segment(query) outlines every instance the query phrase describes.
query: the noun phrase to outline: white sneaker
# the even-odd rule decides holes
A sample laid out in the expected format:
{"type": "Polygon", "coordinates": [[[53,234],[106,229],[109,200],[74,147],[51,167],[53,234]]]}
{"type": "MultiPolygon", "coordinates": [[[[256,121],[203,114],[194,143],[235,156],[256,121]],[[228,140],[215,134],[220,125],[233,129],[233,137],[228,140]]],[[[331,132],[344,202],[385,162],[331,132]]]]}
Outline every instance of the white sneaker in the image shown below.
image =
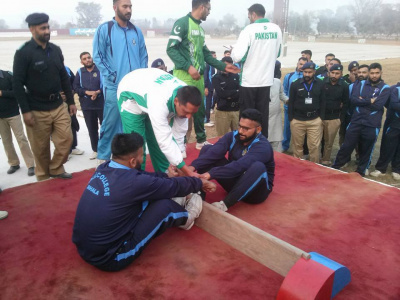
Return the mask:
{"type": "Polygon", "coordinates": [[[89,158],[91,160],[93,160],[97,158],[97,152],[93,152],[89,158]]]}
{"type": "Polygon", "coordinates": [[[201,150],[203,146],[208,145],[213,145],[207,141],[204,142],[200,143],[196,143],[196,148],[197,150],[201,150]]]}
{"type": "Polygon", "coordinates": [[[370,175],[368,168],[365,172],[365,176],[369,176],[369,173],[370,175]]]}
{"type": "Polygon", "coordinates": [[[217,202],[214,202],[210,204],[225,212],[229,209],[227,207],[224,202],[225,201],[221,201],[217,202]]]}
{"type": "Polygon", "coordinates": [[[395,172],[392,172],[392,175],[393,179],[398,180],[400,181],[400,174],[395,172]]]}
{"type": "Polygon", "coordinates": [[[175,198],[170,198],[178,204],[183,207],[185,207],[187,203],[188,202],[187,197],[173,197],[175,198]]]}
{"type": "Polygon", "coordinates": [[[0,211],[0,219],[3,219],[7,217],[8,216],[8,212],[6,211],[0,211]]]}
{"type": "Polygon", "coordinates": [[[192,194],[185,207],[189,214],[188,219],[185,225],[180,226],[181,229],[187,230],[191,229],[191,228],[194,224],[195,219],[199,216],[202,210],[202,198],[197,194],[192,194]]]}
{"type": "Polygon", "coordinates": [[[77,148],[76,148],[72,150],[71,153],[73,155],[80,155],[84,154],[84,151],[77,148]]]}
{"type": "Polygon", "coordinates": [[[381,172],[382,171],[376,170],[370,173],[370,176],[374,177],[378,177],[383,176],[386,174],[381,172]]]}
{"type": "Polygon", "coordinates": [[[214,125],[214,123],[210,122],[206,123],[203,125],[206,127],[213,127],[214,125]]]}

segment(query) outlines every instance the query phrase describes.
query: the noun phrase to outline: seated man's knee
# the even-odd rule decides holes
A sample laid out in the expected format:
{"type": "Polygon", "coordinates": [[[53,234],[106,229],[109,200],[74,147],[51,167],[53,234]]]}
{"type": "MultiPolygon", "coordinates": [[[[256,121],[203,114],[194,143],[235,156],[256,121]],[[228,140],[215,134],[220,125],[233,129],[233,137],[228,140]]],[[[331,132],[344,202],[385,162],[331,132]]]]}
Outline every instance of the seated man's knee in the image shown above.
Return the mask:
{"type": "Polygon", "coordinates": [[[207,152],[213,145],[204,145],[200,151],[200,155],[201,155],[207,152]]]}
{"type": "Polygon", "coordinates": [[[261,161],[257,161],[253,163],[252,163],[248,170],[247,169],[247,173],[248,171],[260,173],[266,172],[266,168],[264,164],[265,163],[259,162],[261,161]]]}

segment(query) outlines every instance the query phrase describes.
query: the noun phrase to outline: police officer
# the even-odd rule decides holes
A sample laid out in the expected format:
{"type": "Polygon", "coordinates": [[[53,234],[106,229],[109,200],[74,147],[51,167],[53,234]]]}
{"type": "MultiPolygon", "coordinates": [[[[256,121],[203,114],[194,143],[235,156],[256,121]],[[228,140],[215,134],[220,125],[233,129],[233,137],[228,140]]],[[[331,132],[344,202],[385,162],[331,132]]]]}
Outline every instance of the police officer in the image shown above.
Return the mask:
{"type": "Polygon", "coordinates": [[[322,95],[325,106],[325,111],[323,119],[323,134],[324,146],[322,160],[322,164],[327,165],[331,165],[331,160],[330,160],[333,144],[341,123],[344,119],[345,114],[349,100],[349,89],[347,84],[341,79],[343,70],[343,66],[339,64],[336,64],[331,67],[327,78],[324,78],[323,83],[322,95]]]}
{"type": "Polygon", "coordinates": [[[366,175],[371,161],[373,149],[380,130],[384,107],[390,96],[390,87],[381,79],[382,71],[382,66],[378,63],[372,63],[369,68],[369,79],[362,81],[353,87],[351,98],[351,102],[355,107],[349,126],[346,133],[344,142],[339,151],[332,167],[338,169],[345,165],[349,160],[350,156],[357,144],[359,144],[359,160],[356,172],[362,176],[366,175]]]}
{"type": "Polygon", "coordinates": [[[349,74],[346,74],[343,78],[349,85],[353,83],[357,80],[358,74],[359,63],[356,61],[352,61],[348,66],[348,68],[349,74]]]}
{"type": "MultiPolygon", "coordinates": [[[[238,130],[239,116],[239,75],[222,71],[214,75],[212,79],[213,86],[215,90],[214,99],[217,105],[217,108],[215,114],[216,128],[218,136],[222,136],[230,131],[238,130]]],[[[221,59],[221,61],[232,65],[233,61],[230,56],[226,56],[221,59]]]]}
{"type": "Polygon", "coordinates": [[[307,133],[307,142],[311,161],[319,164],[319,149],[322,137],[322,121],[324,110],[324,104],[321,97],[323,84],[321,80],[315,78],[315,64],[311,62],[308,62],[302,66],[303,77],[293,82],[290,88],[288,107],[288,113],[290,122],[290,126],[292,134],[293,148],[293,156],[299,158],[303,158],[303,152],[304,138],[307,133]]]}
{"type": "Polygon", "coordinates": [[[70,115],[77,114],[68,75],[64,65],[61,49],[57,46],[49,42],[50,38],[49,16],[43,13],[35,13],[28,16],[26,19],[33,38],[24,44],[16,53],[14,58],[13,79],[13,84],[15,96],[19,103],[27,130],[28,138],[30,142],[36,163],[36,176],[39,181],[53,177],[57,177],[65,179],[72,178],[72,174],[66,173],[63,165],[67,160],[72,141],[71,122],[70,115]],[[50,151],[50,136],[54,144],[55,148],[52,158],[50,151]],[[64,91],[66,98],[66,103],[63,102],[60,91],[64,91]]]}

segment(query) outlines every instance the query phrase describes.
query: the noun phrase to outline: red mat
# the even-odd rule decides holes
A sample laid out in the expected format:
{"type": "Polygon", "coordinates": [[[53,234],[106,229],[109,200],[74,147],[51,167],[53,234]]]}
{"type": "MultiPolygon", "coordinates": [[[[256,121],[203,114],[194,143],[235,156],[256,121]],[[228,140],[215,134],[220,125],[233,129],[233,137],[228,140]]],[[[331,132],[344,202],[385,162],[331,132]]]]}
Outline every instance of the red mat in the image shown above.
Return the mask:
{"type": "MultiPolygon", "coordinates": [[[[56,179],[5,190],[0,196],[0,210],[9,210],[9,218],[0,221],[0,299],[244,299],[274,299],[283,280],[281,276],[252,260],[196,227],[187,232],[172,228],[151,243],[139,259],[126,269],[117,273],[102,272],[84,262],[79,256],[71,240],[72,228],[75,211],[80,196],[93,172],[89,170],[74,174],[73,180],[56,179]]],[[[266,202],[256,206],[240,203],[230,209],[230,213],[306,251],[315,251],[348,267],[352,275],[352,282],[335,299],[400,299],[400,190],[365,180],[355,174],[344,174],[281,154],[276,154],[276,176],[274,190],[266,202]]],[[[221,200],[225,194],[221,189],[207,201],[221,200]]],[[[199,154],[192,146],[188,148],[189,161],[199,154]]]]}

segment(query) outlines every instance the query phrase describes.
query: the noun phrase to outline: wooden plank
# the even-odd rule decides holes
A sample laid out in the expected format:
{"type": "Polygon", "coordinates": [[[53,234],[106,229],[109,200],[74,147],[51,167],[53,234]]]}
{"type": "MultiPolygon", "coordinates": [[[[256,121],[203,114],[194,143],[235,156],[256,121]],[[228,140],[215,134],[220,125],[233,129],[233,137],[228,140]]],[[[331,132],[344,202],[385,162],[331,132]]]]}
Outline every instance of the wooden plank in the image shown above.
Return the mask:
{"type": "Polygon", "coordinates": [[[283,276],[285,276],[296,262],[302,257],[308,260],[311,256],[302,250],[269,234],[254,226],[228,213],[222,211],[208,203],[203,202],[203,209],[200,217],[196,220],[195,225],[206,231],[217,238],[221,240],[253,259],[283,276]]]}

